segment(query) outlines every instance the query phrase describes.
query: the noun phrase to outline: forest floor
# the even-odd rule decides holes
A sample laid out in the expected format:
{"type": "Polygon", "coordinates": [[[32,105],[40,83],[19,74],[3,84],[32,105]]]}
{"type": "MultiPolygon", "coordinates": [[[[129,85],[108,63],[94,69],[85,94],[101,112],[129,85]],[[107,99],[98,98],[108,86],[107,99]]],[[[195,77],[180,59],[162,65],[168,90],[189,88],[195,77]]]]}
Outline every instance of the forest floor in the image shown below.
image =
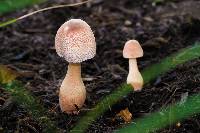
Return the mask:
{"type": "MultiPolygon", "coordinates": [[[[144,51],[144,57],[138,59],[138,64],[140,70],[160,61],[169,55],[183,48],[190,46],[196,41],[200,41],[200,0],[167,0],[156,5],[152,4],[152,0],[122,0],[118,1],[114,0],[100,0],[88,6],[83,6],[51,10],[29,17],[7,27],[0,29],[0,63],[18,71],[26,71],[25,76],[19,79],[32,94],[41,101],[41,102],[49,111],[53,119],[62,132],[66,132],[74,126],[80,117],[97,103],[99,99],[115,90],[120,84],[125,82],[128,71],[128,60],[122,57],[122,52],[125,42],[130,39],[137,39],[141,44],[144,51]],[[58,90],[67,70],[67,62],[56,54],[54,46],[54,40],[57,29],[66,21],[71,18],[80,18],[86,21],[91,27],[95,34],[97,45],[97,55],[92,59],[82,63],[82,75],[87,91],[87,98],[80,115],[71,115],[63,114],[58,105],[58,90]]],[[[90,133],[99,132],[111,132],[123,125],[124,121],[120,119],[113,119],[119,111],[128,107],[133,116],[132,120],[145,116],[180,100],[182,96],[194,94],[200,92],[200,59],[195,60],[179,66],[175,69],[159,77],[149,85],[144,87],[141,92],[133,92],[115,105],[95,122],[90,127],[87,132],[90,133]]],[[[9,93],[0,88],[0,132],[6,133],[21,132],[42,132],[41,125],[34,121],[23,107],[15,103],[10,97],[9,93]]],[[[158,131],[160,133],[196,133],[200,132],[200,116],[195,116],[182,121],[180,127],[175,124],[158,131]]],[[[10,18],[20,16],[37,9],[49,6],[55,3],[62,4],[61,0],[57,1],[55,0],[31,8],[27,8],[7,15],[2,17],[2,21],[6,20],[10,18]]]]}

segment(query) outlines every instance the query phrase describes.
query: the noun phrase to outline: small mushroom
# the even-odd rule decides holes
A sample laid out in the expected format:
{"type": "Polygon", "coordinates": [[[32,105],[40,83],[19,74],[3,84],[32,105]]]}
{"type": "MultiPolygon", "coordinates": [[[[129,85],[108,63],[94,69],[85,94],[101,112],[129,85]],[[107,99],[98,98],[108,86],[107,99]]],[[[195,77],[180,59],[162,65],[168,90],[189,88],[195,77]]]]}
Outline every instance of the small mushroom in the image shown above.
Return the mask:
{"type": "Polygon", "coordinates": [[[81,65],[80,63],[86,60],[90,59],[94,57],[96,53],[96,44],[94,35],[89,25],[84,21],[80,19],[71,19],[63,24],[58,30],[55,39],[55,45],[56,51],[59,56],[64,58],[65,60],[69,62],[67,73],[61,85],[59,95],[59,102],[61,110],[69,114],[74,113],[74,114],[78,114],[79,110],[83,105],[85,101],[86,97],[86,92],[85,87],[83,81],[81,77],[81,65]]]}
{"type": "Polygon", "coordinates": [[[123,56],[124,58],[128,58],[129,60],[129,71],[127,79],[127,84],[129,84],[133,87],[135,91],[140,90],[142,89],[143,83],[143,79],[141,74],[138,69],[137,62],[136,58],[142,57],[143,55],[143,51],[138,41],[134,40],[130,40],[126,42],[123,50],[123,56]]]}

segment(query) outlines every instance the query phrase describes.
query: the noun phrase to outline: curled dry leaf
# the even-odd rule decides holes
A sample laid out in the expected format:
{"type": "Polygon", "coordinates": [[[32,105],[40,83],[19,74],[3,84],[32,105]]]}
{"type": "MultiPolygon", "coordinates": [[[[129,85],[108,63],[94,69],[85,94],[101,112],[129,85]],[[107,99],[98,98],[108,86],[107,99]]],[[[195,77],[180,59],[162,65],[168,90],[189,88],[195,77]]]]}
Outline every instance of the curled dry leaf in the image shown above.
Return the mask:
{"type": "Polygon", "coordinates": [[[130,123],[132,118],[132,114],[130,112],[128,108],[125,109],[120,111],[116,116],[118,116],[122,118],[126,123],[130,123]]]}
{"type": "Polygon", "coordinates": [[[9,68],[4,65],[0,65],[0,83],[4,84],[7,83],[11,82],[19,76],[19,74],[15,71],[9,68]]]}

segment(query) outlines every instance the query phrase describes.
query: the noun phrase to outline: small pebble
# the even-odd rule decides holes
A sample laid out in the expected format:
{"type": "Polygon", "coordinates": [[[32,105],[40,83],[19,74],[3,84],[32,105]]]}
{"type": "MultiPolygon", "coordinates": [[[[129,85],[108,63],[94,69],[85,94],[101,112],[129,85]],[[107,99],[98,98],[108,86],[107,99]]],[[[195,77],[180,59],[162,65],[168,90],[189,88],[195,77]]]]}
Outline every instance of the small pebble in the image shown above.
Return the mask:
{"type": "Polygon", "coordinates": [[[181,123],[179,122],[175,125],[178,127],[182,126],[181,125],[181,123]]]}
{"type": "Polygon", "coordinates": [[[125,20],[124,24],[126,25],[124,26],[128,26],[132,25],[132,22],[128,20],[125,20]]]}

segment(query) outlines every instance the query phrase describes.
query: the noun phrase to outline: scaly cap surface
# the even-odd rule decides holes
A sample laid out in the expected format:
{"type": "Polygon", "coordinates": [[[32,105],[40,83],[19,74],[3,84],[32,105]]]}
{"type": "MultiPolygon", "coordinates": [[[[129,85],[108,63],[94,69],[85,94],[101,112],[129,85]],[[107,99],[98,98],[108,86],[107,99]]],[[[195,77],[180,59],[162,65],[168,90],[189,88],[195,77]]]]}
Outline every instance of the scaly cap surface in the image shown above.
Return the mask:
{"type": "Polygon", "coordinates": [[[88,59],[90,59],[94,57],[96,53],[96,44],[94,35],[89,25],[84,21],[80,19],[71,19],[63,24],[58,30],[55,39],[55,46],[57,54],[61,57],[65,58],[65,60],[71,63],[79,63],[88,59]]]}
{"type": "Polygon", "coordinates": [[[138,58],[143,56],[143,52],[142,48],[139,43],[138,41],[134,40],[130,40],[126,42],[123,50],[123,57],[126,58],[130,58],[128,59],[133,58],[138,58]]]}

